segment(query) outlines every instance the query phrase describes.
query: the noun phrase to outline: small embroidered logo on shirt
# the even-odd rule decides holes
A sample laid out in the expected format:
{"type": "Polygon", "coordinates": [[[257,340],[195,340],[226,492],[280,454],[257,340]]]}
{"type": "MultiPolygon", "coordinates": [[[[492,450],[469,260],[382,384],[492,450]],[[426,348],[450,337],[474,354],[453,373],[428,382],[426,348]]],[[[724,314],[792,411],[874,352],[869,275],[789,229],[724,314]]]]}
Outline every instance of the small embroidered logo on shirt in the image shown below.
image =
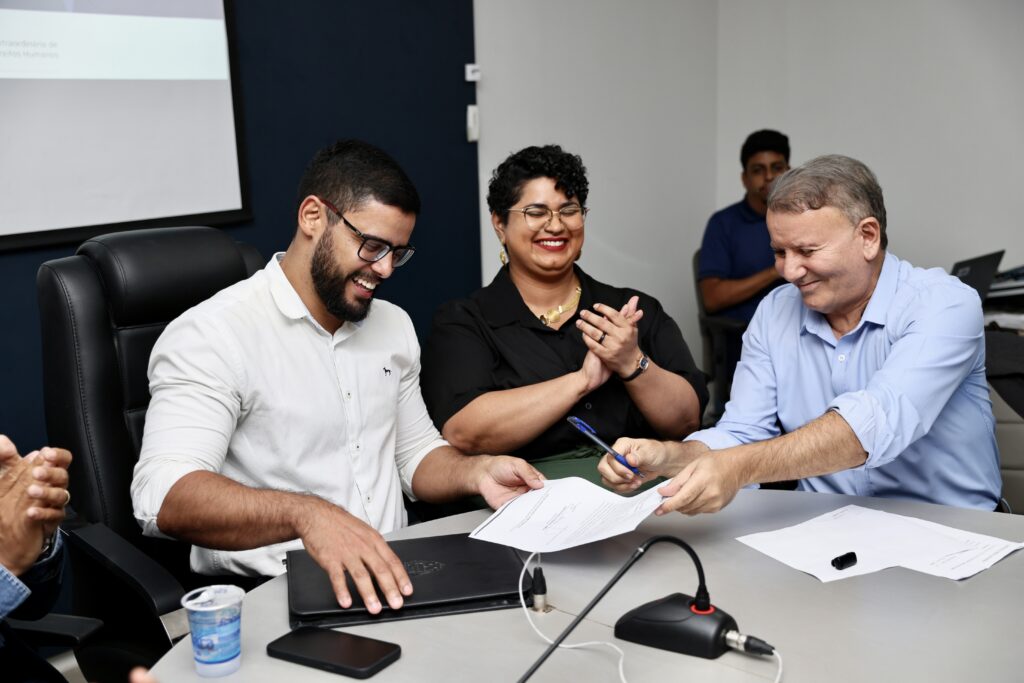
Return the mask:
{"type": "Polygon", "coordinates": [[[384,376],[390,376],[391,374],[391,370],[388,368],[387,367],[383,367],[383,370],[384,376]]]}

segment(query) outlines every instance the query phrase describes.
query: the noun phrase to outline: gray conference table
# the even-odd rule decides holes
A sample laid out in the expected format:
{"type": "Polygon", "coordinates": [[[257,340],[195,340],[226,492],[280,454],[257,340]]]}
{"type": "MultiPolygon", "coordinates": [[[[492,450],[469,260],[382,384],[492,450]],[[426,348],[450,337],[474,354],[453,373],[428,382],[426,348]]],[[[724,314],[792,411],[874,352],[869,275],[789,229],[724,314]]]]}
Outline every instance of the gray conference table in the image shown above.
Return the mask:
{"type": "MultiPolygon", "coordinates": [[[[983,573],[958,582],[897,568],[825,584],[735,541],[736,536],[792,525],[851,503],[915,517],[1016,541],[1024,541],[1024,517],[900,501],[795,492],[745,490],[722,512],[690,518],[676,514],[646,520],[636,532],[586,546],[543,556],[552,611],[533,619],[552,639],[579,613],[639,544],[654,534],[676,534],[694,547],[703,563],[713,603],[734,616],[743,632],[760,637],[777,647],[785,661],[783,681],[794,683],[839,683],[849,681],[1024,681],[1024,656],[1017,650],[1024,608],[1024,550],[1013,554],[983,573]]],[[[352,632],[401,644],[402,658],[373,678],[378,681],[516,680],[547,647],[528,626],[521,609],[348,627],[352,632]]],[[[613,623],[630,608],[674,592],[693,593],[697,578],[688,556],[678,547],[661,543],[640,559],[566,641],[612,640],[626,652],[625,671],[629,681],[672,680],[739,682],[773,680],[776,660],[729,652],[715,661],[689,657],[613,639],[613,623]]],[[[244,600],[242,627],[242,667],[223,681],[340,681],[337,675],[266,657],[266,643],[289,631],[284,575],[250,592],[244,600]]],[[[554,652],[531,681],[618,681],[617,655],[603,647],[554,652]]],[[[194,671],[189,638],[183,639],[153,669],[162,682],[203,681],[194,671]]],[[[409,527],[388,536],[393,539],[471,531],[487,514],[475,512],[409,527]]]]}

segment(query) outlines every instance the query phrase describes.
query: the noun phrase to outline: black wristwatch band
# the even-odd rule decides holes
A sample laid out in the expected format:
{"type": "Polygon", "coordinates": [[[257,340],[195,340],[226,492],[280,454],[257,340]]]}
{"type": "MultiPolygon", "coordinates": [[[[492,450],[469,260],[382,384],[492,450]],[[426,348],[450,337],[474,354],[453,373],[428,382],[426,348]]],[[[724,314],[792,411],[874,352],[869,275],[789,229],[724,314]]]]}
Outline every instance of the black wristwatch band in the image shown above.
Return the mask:
{"type": "Polygon", "coordinates": [[[628,382],[633,380],[640,376],[645,371],[646,371],[649,365],[649,359],[646,354],[642,354],[641,358],[638,360],[637,367],[629,376],[622,378],[622,382],[628,382]]]}
{"type": "Polygon", "coordinates": [[[56,544],[57,535],[59,534],[59,529],[55,529],[55,531],[49,536],[44,539],[37,561],[47,560],[52,554],[53,549],[56,544]]]}

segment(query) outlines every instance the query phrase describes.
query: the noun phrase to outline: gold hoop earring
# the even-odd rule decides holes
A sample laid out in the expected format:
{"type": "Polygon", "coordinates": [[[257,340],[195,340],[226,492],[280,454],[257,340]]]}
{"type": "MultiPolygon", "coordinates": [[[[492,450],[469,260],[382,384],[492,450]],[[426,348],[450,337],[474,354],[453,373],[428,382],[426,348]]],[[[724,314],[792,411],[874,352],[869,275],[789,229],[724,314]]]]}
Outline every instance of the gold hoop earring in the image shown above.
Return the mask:
{"type": "Polygon", "coordinates": [[[508,255],[503,244],[499,252],[499,259],[503,267],[508,264],[508,255]]]}

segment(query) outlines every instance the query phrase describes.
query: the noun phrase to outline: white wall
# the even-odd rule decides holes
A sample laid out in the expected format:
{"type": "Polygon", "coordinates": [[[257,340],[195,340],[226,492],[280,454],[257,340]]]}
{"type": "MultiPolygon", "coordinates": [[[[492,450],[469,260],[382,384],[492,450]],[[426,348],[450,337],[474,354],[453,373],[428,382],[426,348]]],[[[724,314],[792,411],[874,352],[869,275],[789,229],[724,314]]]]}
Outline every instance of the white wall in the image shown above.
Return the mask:
{"type": "Polygon", "coordinates": [[[491,171],[510,153],[528,145],[554,143],[582,156],[591,184],[585,246],[580,264],[591,276],[614,285],[635,287],[658,298],[680,325],[695,354],[700,353],[690,262],[715,201],[714,174],[708,171],[715,155],[715,5],[705,0],[632,3],[603,0],[517,1],[475,0],[476,58],[483,74],[476,91],[481,115],[481,136],[479,147],[483,281],[488,283],[498,269],[498,244],[491,228],[484,199],[491,171]]]}
{"type": "Polygon", "coordinates": [[[1024,264],[1024,224],[1019,206],[1024,172],[1024,4],[1016,0],[860,0],[856,2],[809,0],[718,0],[717,201],[721,205],[740,197],[738,149],[745,135],[758,127],[777,127],[790,136],[795,164],[825,153],[844,153],[866,162],[878,176],[886,196],[891,251],[919,265],[949,268],[957,259],[1005,248],[1003,268],[1024,264]]]}
{"type": "MultiPolygon", "coordinates": [[[[1024,263],[1024,224],[1019,207],[1024,186],[1024,3],[1014,0],[717,0],[617,2],[613,0],[520,1],[475,0],[476,53],[483,75],[477,91],[483,127],[479,149],[481,205],[490,171],[509,153],[529,144],[556,142],[582,155],[590,173],[592,215],[581,265],[600,280],[634,286],[659,298],[678,321],[696,357],[700,355],[690,261],[710,212],[742,197],[738,156],[743,137],[756,128],[775,127],[790,135],[796,164],[822,153],[839,152],[859,158],[876,171],[887,197],[891,250],[919,265],[948,267],[959,258],[1005,248],[1004,268],[1024,263]]],[[[483,279],[488,282],[498,267],[496,242],[482,206],[483,279]]]]}

